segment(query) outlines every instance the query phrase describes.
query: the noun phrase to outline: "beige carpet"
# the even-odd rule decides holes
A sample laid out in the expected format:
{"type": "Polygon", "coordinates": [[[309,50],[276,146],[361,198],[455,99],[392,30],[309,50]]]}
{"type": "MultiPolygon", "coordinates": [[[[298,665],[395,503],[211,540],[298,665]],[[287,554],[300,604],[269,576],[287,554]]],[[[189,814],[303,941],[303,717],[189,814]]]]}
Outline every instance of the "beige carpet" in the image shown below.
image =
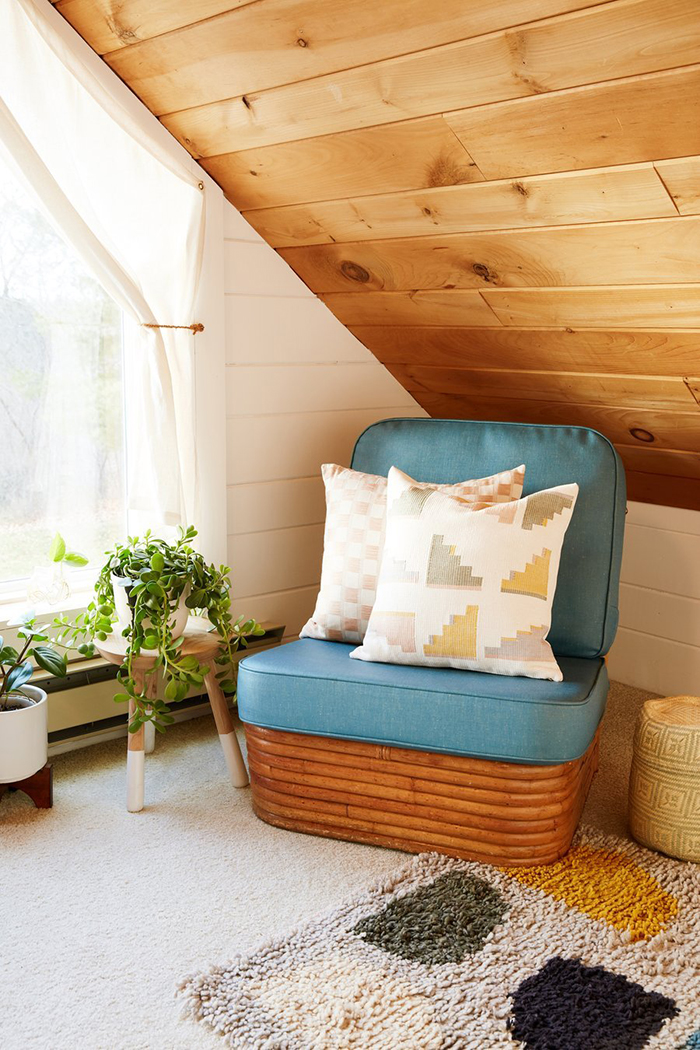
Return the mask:
{"type": "MultiPolygon", "coordinates": [[[[212,722],[206,717],[173,727],[147,760],[146,808],[140,815],[125,812],[124,741],[116,741],[54,758],[55,800],[54,810],[38,811],[22,795],[7,796],[0,804],[0,1050],[221,1050],[221,1040],[180,1017],[173,993],[178,979],[285,932],[315,913],[335,906],[402,862],[402,855],[387,850],[297,835],[263,825],[251,813],[249,790],[236,791],[227,785],[224,762],[212,722]]],[[[583,820],[606,832],[626,834],[626,791],[633,727],[645,693],[614,684],[604,725],[600,772],[593,786],[583,820]]]]}

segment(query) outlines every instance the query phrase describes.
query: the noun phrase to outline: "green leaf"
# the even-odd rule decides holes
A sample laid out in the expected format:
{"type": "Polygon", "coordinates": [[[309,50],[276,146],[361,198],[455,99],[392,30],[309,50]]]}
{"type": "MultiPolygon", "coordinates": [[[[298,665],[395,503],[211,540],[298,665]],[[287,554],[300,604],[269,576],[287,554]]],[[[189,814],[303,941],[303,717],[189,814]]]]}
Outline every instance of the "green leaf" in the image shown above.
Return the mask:
{"type": "Polygon", "coordinates": [[[183,671],[196,671],[199,667],[199,662],[196,656],[190,655],[182,658],[179,665],[183,671]]]}
{"type": "Polygon", "coordinates": [[[180,702],[185,699],[188,693],[189,687],[187,682],[179,682],[177,692],[175,698],[175,702],[180,702]]]}
{"type": "Polygon", "coordinates": [[[158,648],[159,640],[157,635],[153,634],[150,634],[145,636],[143,640],[142,647],[149,650],[154,650],[158,648]]]}
{"type": "Polygon", "coordinates": [[[150,565],[152,570],[160,574],[163,570],[165,565],[165,561],[162,554],[157,552],[151,556],[150,565]]]}
{"type": "Polygon", "coordinates": [[[23,663],[13,668],[7,676],[5,683],[5,691],[9,693],[18,688],[32,678],[33,668],[31,661],[28,660],[23,663]]]}
{"type": "Polygon", "coordinates": [[[0,650],[0,664],[10,664],[16,662],[19,658],[19,652],[13,647],[8,645],[0,650]]]}
{"type": "Polygon", "coordinates": [[[49,550],[49,558],[54,562],[60,562],[63,560],[66,553],[66,545],[62,536],[57,532],[55,535],[49,550]]]}
{"type": "Polygon", "coordinates": [[[63,559],[67,563],[76,567],[82,567],[88,564],[88,558],[77,552],[73,551],[67,551],[63,559]]]}
{"type": "Polygon", "coordinates": [[[57,677],[66,677],[67,673],[66,658],[51,648],[46,646],[35,646],[31,651],[34,658],[39,667],[57,677]]]}
{"type": "Polygon", "coordinates": [[[172,678],[167,684],[164,691],[165,698],[169,700],[175,700],[177,696],[178,687],[178,683],[172,678]]]}
{"type": "Polygon", "coordinates": [[[128,727],[128,733],[132,734],[136,733],[140,728],[142,724],[141,720],[137,720],[135,717],[135,720],[130,723],[128,727]]]}

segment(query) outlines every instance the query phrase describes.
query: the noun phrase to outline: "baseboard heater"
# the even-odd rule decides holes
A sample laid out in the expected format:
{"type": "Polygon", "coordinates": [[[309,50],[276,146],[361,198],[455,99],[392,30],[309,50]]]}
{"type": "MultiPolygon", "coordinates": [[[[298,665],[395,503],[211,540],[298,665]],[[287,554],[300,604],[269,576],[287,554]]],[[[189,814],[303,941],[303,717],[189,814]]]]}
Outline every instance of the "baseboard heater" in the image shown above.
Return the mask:
{"type": "MultiPolygon", "coordinates": [[[[49,756],[126,735],[126,705],[114,703],[117,667],[100,659],[79,662],[71,667],[65,679],[59,679],[40,673],[35,675],[33,681],[48,693],[49,756]]],[[[209,709],[207,695],[197,691],[171,709],[177,722],[208,713],[209,709]]],[[[250,641],[249,647],[237,653],[238,660],[250,652],[280,645],[285,626],[265,623],[265,635],[250,641]]]]}

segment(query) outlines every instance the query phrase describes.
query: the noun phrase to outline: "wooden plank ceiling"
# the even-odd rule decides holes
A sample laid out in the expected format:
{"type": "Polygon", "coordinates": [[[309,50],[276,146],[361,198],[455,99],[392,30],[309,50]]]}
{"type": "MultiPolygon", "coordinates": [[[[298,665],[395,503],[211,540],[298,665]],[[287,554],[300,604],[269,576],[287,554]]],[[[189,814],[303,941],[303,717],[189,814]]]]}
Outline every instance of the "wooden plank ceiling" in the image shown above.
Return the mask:
{"type": "Polygon", "coordinates": [[[60,0],[55,6],[221,185],[230,201],[433,416],[576,424],[595,427],[613,439],[627,467],[630,497],[700,510],[700,8],[696,0],[238,0],[60,0]]]}

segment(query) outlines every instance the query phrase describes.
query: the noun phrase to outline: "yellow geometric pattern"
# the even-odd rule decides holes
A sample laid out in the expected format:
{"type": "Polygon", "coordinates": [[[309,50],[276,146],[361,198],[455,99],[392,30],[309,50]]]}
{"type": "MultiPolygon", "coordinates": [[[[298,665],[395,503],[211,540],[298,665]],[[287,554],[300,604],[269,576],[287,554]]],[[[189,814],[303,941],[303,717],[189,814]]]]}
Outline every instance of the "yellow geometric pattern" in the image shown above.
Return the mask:
{"type": "Polygon", "coordinates": [[[669,893],[647,872],[627,856],[614,850],[593,848],[583,843],[571,849],[565,857],[554,864],[540,867],[501,869],[508,875],[523,885],[539,890],[598,921],[602,921],[619,931],[628,933],[631,941],[649,940],[667,927],[678,913],[678,900],[669,893]]]}
{"type": "Polygon", "coordinates": [[[468,606],[464,615],[451,615],[449,624],[444,625],[442,635],[430,635],[430,643],[423,646],[425,656],[440,657],[459,657],[469,659],[476,659],[476,649],[478,606],[468,606]]]}
{"type": "Polygon", "coordinates": [[[540,555],[534,555],[523,571],[512,570],[509,579],[503,579],[501,583],[501,591],[539,598],[543,600],[547,600],[551,550],[544,547],[540,555]]]}

